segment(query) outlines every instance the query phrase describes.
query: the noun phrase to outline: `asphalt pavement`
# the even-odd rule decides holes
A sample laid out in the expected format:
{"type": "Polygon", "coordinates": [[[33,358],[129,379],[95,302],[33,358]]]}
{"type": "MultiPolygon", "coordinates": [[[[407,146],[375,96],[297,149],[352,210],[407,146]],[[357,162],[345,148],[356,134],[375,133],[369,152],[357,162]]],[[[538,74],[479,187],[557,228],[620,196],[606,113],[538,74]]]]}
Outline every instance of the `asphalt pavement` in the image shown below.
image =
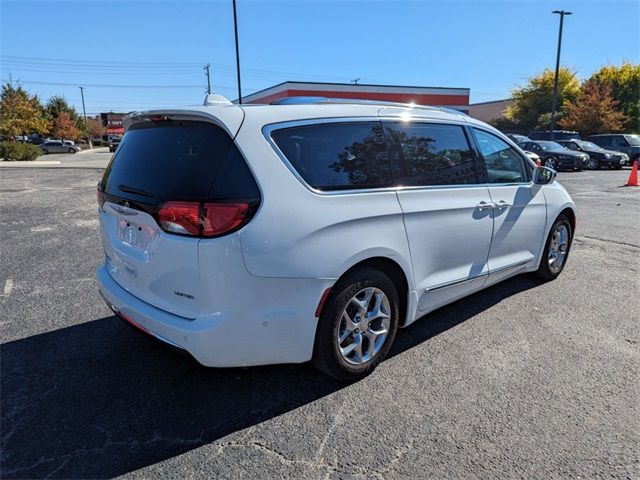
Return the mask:
{"type": "Polygon", "coordinates": [[[0,346],[1,478],[102,478],[122,475],[129,478],[481,478],[640,477],[640,284],[640,189],[621,188],[630,170],[563,173],[558,178],[573,193],[578,209],[577,235],[565,270],[558,280],[543,284],[529,276],[517,277],[441,309],[401,331],[388,359],[368,378],[350,385],[330,380],[307,364],[238,369],[208,369],[143,337],[114,317],[98,296],[94,271],[102,259],[94,191],[102,169],[80,168],[0,168],[0,346]]]}

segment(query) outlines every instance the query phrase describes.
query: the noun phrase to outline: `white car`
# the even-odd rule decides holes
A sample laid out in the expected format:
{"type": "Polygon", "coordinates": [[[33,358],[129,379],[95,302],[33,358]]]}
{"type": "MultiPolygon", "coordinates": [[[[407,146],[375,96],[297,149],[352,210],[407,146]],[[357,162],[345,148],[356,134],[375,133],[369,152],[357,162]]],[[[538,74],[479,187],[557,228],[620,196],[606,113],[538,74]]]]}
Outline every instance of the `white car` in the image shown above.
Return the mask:
{"type": "Polygon", "coordinates": [[[205,366],[226,367],[311,361],[324,372],[339,379],[356,379],[372,371],[388,352],[398,330],[439,307],[518,274],[532,271],[548,281],[558,276],[566,263],[575,227],[575,205],[550,168],[535,167],[522,150],[495,129],[465,115],[444,109],[351,101],[295,100],[276,105],[235,105],[217,96],[208,96],[204,106],[131,113],[125,120],[126,134],[98,186],[99,212],[105,261],[97,273],[103,298],[118,316],[148,334],[189,353],[205,366]]]}

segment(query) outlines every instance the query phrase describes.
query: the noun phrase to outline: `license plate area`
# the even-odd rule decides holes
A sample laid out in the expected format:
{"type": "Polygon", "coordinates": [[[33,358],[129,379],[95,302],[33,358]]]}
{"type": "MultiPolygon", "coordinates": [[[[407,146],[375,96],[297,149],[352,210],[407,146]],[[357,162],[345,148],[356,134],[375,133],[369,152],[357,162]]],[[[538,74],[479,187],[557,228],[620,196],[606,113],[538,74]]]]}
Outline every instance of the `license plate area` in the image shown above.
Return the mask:
{"type": "Polygon", "coordinates": [[[117,234],[118,239],[125,245],[131,248],[147,252],[151,244],[156,233],[156,229],[147,225],[137,223],[131,220],[119,219],[118,221],[117,234]]]}

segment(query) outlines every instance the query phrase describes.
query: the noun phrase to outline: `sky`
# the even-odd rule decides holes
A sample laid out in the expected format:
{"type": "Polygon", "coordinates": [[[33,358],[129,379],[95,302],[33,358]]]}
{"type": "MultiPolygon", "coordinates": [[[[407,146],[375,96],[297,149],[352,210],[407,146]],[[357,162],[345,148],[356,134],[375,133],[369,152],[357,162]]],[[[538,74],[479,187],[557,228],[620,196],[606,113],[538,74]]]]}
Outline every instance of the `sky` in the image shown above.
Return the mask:
{"type": "MultiPolygon", "coordinates": [[[[245,95],[287,80],[326,82],[348,82],[359,77],[360,83],[471,88],[471,103],[506,98],[512,89],[546,68],[554,68],[559,18],[551,12],[560,8],[574,13],[565,18],[561,63],[573,69],[584,79],[603,65],[640,60],[640,1],[490,1],[259,1],[237,0],[242,88],[245,95]]],[[[12,79],[45,101],[52,95],[62,95],[80,112],[82,107],[79,86],[83,84],[88,116],[109,111],[124,112],[144,108],[202,103],[207,81],[202,66],[211,64],[212,90],[233,99],[237,97],[232,0],[181,1],[177,0],[136,1],[112,0],[58,1],[0,0],[0,80],[12,79]]]]}

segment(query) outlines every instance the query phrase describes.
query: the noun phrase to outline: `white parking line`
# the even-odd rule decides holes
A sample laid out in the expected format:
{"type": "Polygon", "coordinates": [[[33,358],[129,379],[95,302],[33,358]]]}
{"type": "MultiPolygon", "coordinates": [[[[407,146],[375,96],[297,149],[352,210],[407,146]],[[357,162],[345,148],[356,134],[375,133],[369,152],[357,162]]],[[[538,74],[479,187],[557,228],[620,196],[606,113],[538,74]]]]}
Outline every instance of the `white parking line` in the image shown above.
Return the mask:
{"type": "Polygon", "coordinates": [[[12,279],[7,279],[5,282],[3,293],[2,297],[8,297],[11,293],[13,289],[14,283],[12,279]]]}

